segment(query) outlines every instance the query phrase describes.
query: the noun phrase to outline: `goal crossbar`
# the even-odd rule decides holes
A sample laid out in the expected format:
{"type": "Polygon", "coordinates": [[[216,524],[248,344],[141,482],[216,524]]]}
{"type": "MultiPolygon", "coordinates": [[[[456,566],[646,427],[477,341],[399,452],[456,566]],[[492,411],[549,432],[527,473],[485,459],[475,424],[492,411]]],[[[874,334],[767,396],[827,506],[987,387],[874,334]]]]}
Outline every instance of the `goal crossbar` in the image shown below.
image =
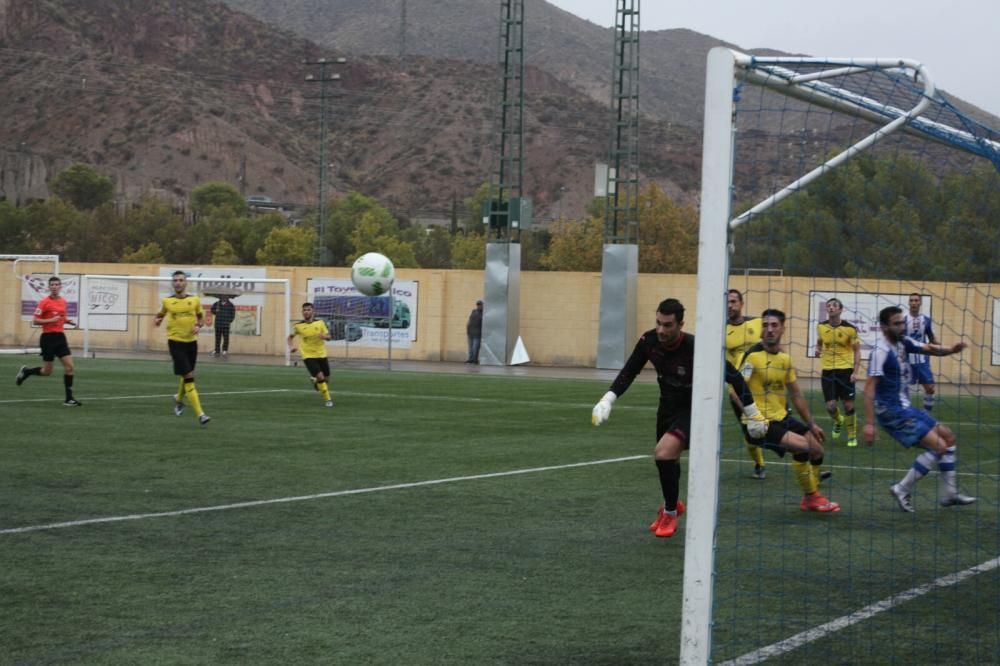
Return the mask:
{"type": "Polygon", "coordinates": [[[896,58],[831,58],[759,57],[732,51],[735,75],[742,80],[815,105],[858,116],[875,123],[884,125],[730,221],[729,228],[734,229],[779,203],[790,195],[806,186],[827,171],[840,165],[895,132],[900,130],[947,144],[976,155],[988,158],[1000,169],[1000,143],[921,117],[934,100],[947,104],[938,95],[934,81],[925,67],[919,61],[896,58]],[[879,70],[922,83],[916,104],[907,110],[828,83],[824,79],[867,73],[873,70],[879,70]],[[802,74],[783,66],[793,64],[829,68],[802,74]]]}

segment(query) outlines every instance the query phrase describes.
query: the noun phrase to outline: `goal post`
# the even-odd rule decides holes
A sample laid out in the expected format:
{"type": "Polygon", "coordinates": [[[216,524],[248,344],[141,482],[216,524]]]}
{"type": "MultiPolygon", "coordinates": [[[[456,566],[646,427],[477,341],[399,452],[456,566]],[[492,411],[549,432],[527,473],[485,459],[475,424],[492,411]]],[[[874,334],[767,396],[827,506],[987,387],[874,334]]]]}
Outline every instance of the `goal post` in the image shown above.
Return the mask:
{"type": "MultiPolygon", "coordinates": [[[[82,276],[80,290],[80,327],[83,332],[83,353],[86,358],[100,349],[121,352],[141,352],[166,348],[165,332],[155,329],[152,322],[161,305],[162,298],[172,293],[171,276],[147,276],[88,274],[82,276]]],[[[285,278],[237,278],[188,276],[188,292],[201,298],[206,314],[206,325],[200,334],[207,340],[214,337],[213,321],[210,311],[211,304],[223,296],[231,298],[236,307],[236,319],[230,326],[232,351],[239,354],[281,356],[287,366],[292,363],[286,340],[291,331],[292,321],[290,281],[285,278]]]]}
{"type": "MultiPolygon", "coordinates": [[[[963,358],[940,360],[941,385],[951,384],[949,417],[962,413],[968,420],[958,438],[969,453],[968,473],[989,497],[976,507],[996,512],[999,482],[981,479],[975,456],[990,448],[990,430],[971,418],[997,418],[1000,407],[992,396],[1000,379],[991,345],[1000,345],[1000,297],[1000,232],[969,238],[968,210],[976,207],[1000,214],[997,173],[1000,169],[1000,134],[960,111],[939,92],[926,67],[918,61],[894,58],[815,58],[751,56],[718,46],[707,57],[697,290],[694,329],[697,339],[689,454],[680,652],[681,664],[707,664],[742,648],[713,649],[718,620],[720,514],[722,474],[723,428],[731,426],[723,377],[727,289],[736,285],[756,292],[750,317],[771,306],[788,311],[783,343],[795,361],[800,383],[815,391],[810,403],[815,421],[830,422],[818,391],[819,360],[814,357],[812,330],[826,299],[850,293],[866,344],[878,334],[877,309],[888,304],[903,303],[910,292],[929,294],[939,338],[948,345],[961,339],[971,343],[963,358]],[[919,244],[909,241],[910,225],[922,225],[924,215],[941,221],[929,244],[951,247],[955,261],[945,264],[940,253],[927,278],[903,263],[919,244]],[[729,276],[730,254],[738,251],[744,263],[778,272],[769,277],[729,276]],[[791,237],[790,224],[808,218],[812,238],[791,237]],[[837,196],[813,189],[829,186],[834,174],[841,174],[837,196]],[[954,186],[952,173],[972,174],[961,186],[954,186]],[[888,168],[875,161],[856,166],[859,156],[878,161],[887,155],[888,168]]],[[[887,494],[870,490],[896,471],[861,466],[842,442],[826,446],[827,460],[848,461],[845,485],[835,486],[880,521],[887,494]]],[[[826,546],[833,557],[846,557],[845,573],[875,581],[877,565],[852,562],[855,537],[844,520],[824,523],[826,546]]],[[[878,449],[904,472],[914,457],[880,432],[878,449]]],[[[766,492],[795,496],[795,481],[782,487],[768,482],[739,492],[742,501],[759,502],[766,492]]],[[[983,551],[979,544],[946,544],[935,537],[935,547],[953,548],[934,560],[962,561],[983,551]]],[[[911,570],[919,580],[936,575],[934,566],[913,563],[911,570]]],[[[863,379],[858,382],[855,411],[860,425],[864,418],[863,379]]],[[[726,663],[754,663],[781,651],[747,655],[726,663]]],[[[740,606],[722,608],[726,616],[755,615],[740,606]]],[[[728,578],[761,574],[725,572],[728,578]]],[[[912,538],[914,553],[920,549],[919,535],[912,538]]],[[[728,526],[727,538],[744,526],[728,526]]],[[[729,458],[740,458],[734,441],[729,458]]]]}

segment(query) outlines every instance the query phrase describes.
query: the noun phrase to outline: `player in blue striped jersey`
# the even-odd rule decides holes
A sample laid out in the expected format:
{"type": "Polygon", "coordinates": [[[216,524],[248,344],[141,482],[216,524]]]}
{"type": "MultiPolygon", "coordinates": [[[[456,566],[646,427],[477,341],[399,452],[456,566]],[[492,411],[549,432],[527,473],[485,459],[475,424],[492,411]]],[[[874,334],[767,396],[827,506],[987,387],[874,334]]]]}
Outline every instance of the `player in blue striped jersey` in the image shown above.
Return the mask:
{"type": "Polygon", "coordinates": [[[871,351],[865,393],[865,407],[866,419],[862,439],[867,446],[873,444],[875,439],[875,420],[894,439],[907,448],[918,446],[925,449],[917,458],[903,479],[891,487],[891,493],[903,511],[913,512],[912,493],[915,483],[936,467],[940,473],[939,498],[942,506],[966,505],[975,502],[976,498],[960,494],[957,489],[956,468],[957,447],[955,434],[946,426],[934,420],[927,412],[914,408],[909,401],[909,381],[912,370],[908,355],[945,356],[961,352],[967,345],[962,341],[948,347],[935,343],[918,343],[907,336],[902,308],[891,306],[880,310],[879,321],[882,333],[871,351]]]}
{"type": "MultiPolygon", "coordinates": [[[[929,316],[921,313],[922,297],[919,293],[912,293],[908,298],[909,311],[904,316],[906,335],[919,344],[927,342],[934,344],[938,343],[933,331],[932,322],[929,316]]],[[[911,386],[918,384],[922,386],[924,392],[922,404],[923,409],[930,412],[935,404],[935,383],[928,357],[921,354],[910,354],[909,361],[912,371],[909,382],[911,386]]]]}

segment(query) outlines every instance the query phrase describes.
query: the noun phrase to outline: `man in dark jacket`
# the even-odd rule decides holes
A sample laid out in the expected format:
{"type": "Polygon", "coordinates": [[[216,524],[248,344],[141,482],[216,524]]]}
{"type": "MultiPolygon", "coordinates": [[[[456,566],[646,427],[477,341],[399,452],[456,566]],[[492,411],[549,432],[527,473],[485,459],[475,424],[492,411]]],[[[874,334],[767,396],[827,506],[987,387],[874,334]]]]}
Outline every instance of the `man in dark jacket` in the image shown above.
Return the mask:
{"type": "Polygon", "coordinates": [[[465,363],[471,363],[478,364],[478,360],[482,334],[483,300],[477,300],[475,309],[472,310],[467,323],[468,353],[468,357],[465,363]]]}
{"type": "Polygon", "coordinates": [[[227,357],[230,337],[230,327],[235,319],[236,313],[235,306],[231,301],[229,296],[221,295],[217,301],[213,303],[210,309],[213,316],[213,324],[215,333],[214,356],[220,356],[220,350],[222,355],[227,357]]]}

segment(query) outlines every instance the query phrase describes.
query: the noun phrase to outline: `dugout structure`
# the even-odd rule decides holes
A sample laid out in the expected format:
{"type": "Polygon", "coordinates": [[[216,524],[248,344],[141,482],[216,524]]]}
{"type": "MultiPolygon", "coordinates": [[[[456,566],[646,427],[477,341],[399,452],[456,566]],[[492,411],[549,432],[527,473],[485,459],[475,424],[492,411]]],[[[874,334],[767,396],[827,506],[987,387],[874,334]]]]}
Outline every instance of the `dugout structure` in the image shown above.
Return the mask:
{"type": "MultiPolygon", "coordinates": [[[[706,83],[698,287],[694,326],[698,339],[690,450],[680,663],[753,663],[795,652],[795,659],[855,663],[888,658],[887,645],[917,645],[923,658],[941,663],[978,658],[966,639],[978,631],[975,625],[905,623],[875,630],[880,614],[908,602],[926,619],[941,613],[941,601],[926,592],[992,571],[997,561],[997,477],[988,460],[995,457],[997,397],[980,387],[997,380],[995,340],[965,340],[977,353],[936,362],[940,420],[957,424],[961,484],[981,500],[963,513],[943,513],[934,500],[934,474],[919,485],[918,526],[898,521],[886,489],[910,467],[914,457],[880,431],[877,447],[865,455],[828,439],[825,464],[839,467],[826,491],[843,504],[840,515],[799,514],[796,484],[775,477],[749,487],[739,471],[720,475],[720,463],[732,458],[735,469],[750,467],[739,436],[723,437],[725,392],[722,380],[727,288],[748,293],[748,314],[755,316],[768,306],[786,311],[785,346],[810,345],[820,306],[830,297],[841,297],[867,343],[878,334],[877,311],[916,291],[938,320],[947,312],[964,324],[938,333],[938,339],[949,345],[990,318],[1000,303],[997,283],[1000,146],[997,133],[948,101],[921,62],[903,59],[756,57],[719,47],[709,53],[706,83]],[[754,266],[812,278],[802,293],[776,292],[765,278],[730,278],[730,253],[736,265],[754,266]],[[935,293],[926,293],[932,279],[944,283],[935,293]],[[808,580],[798,589],[788,581],[808,580]]],[[[997,577],[983,576],[962,591],[961,607],[973,615],[996,608],[997,577]]],[[[814,420],[831,432],[822,399],[810,399],[814,420]]],[[[994,630],[985,636],[984,654],[995,655],[1000,643],[994,630]]],[[[865,421],[861,380],[856,402],[859,426],[865,421]]],[[[798,374],[819,375],[819,360],[798,374]]]]}

